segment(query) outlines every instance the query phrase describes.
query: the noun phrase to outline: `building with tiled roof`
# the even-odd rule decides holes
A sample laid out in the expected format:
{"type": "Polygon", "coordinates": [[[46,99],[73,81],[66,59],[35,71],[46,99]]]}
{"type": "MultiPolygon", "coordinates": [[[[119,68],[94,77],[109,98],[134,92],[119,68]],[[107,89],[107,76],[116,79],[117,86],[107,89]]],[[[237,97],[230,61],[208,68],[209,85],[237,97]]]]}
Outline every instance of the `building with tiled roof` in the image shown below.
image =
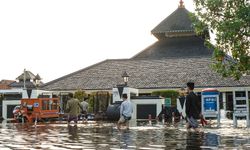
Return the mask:
{"type": "Polygon", "coordinates": [[[106,60],[104,61],[84,69],[78,71],[48,83],[43,87],[47,90],[60,91],[69,91],[78,89],[91,90],[89,91],[98,90],[111,90],[115,86],[122,83],[121,73],[125,70],[129,75],[129,81],[128,85],[132,87],[144,90],[148,89],[152,90],[163,89],[180,88],[184,86],[186,82],[190,80],[195,81],[197,87],[203,88],[208,87],[233,87],[237,86],[241,87],[250,85],[250,77],[244,77],[240,80],[236,81],[230,78],[225,79],[213,72],[209,66],[211,62],[210,58],[198,57],[191,57],[189,58],[183,58],[153,59],[149,60],[145,59],[141,59],[137,60],[133,59],[128,59],[106,60]]]}
{"type": "Polygon", "coordinates": [[[140,93],[150,93],[153,91],[163,89],[179,89],[185,85],[185,83],[191,80],[195,82],[196,90],[201,91],[200,89],[212,87],[225,92],[231,91],[236,88],[244,87],[250,89],[250,76],[242,77],[239,81],[229,78],[223,78],[211,69],[210,67],[213,50],[209,49],[204,46],[204,39],[201,37],[196,35],[189,16],[189,11],[186,9],[181,1],[180,5],[175,11],[152,30],[151,32],[158,40],[153,44],[146,48],[136,55],[129,59],[118,59],[106,60],[54,80],[43,85],[42,89],[56,91],[75,91],[79,89],[85,90],[87,92],[102,90],[107,90],[111,92],[113,87],[123,82],[121,76],[122,72],[126,71],[129,76],[128,86],[135,88],[138,88],[140,93]]]}
{"type": "Polygon", "coordinates": [[[182,36],[187,35],[185,36],[195,35],[193,25],[192,27],[192,22],[189,17],[190,13],[184,6],[182,1],[181,1],[178,9],[177,9],[160,23],[154,28],[151,32],[155,37],[159,39],[163,39],[167,37],[171,37],[182,36]]]}
{"type": "Polygon", "coordinates": [[[9,85],[14,82],[16,81],[12,80],[1,80],[0,83],[0,90],[8,89],[12,89],[11,88],[9,85]]]}
{"type": "Polygon", "coordinates": [[[10,84],[9,86],[13,88],[24,88],[35,89],[38,84],[40,84],[39,85],[43,83],[40,82],[41,78],[39,75],[40,74],[35,75],[31,72],[27,70],[26,69],[23,73],[16,78],[17,81],[10,84]],[[39,81],[39,83],[38,83],[35,81],[39,81]]]}
{"type": "Polygon", "coordinates": [[[14,117],[12,112],[14,108],[18,105],[20,105],[21,101],[22,98],[26,98],[28,97],[35,98],[40,94],[47,91],[42,91],[37,89],[38,86],[43,83],[40,82],[41,78],[38,74],[36,76],[31,72],[27,70],[23,70],[25,71],[15,79],[17,80],[4,80],[0,81],[0,96],[2,96],[3,100],[0,101],[0,118],[8,119],[14,117]]]}

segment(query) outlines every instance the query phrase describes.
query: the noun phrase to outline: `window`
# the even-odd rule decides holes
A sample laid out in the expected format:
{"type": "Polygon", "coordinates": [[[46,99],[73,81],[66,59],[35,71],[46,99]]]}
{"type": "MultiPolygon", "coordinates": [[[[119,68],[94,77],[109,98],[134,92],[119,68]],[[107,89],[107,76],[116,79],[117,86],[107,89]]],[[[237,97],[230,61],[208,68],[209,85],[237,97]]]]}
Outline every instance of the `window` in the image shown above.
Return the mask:
{"type": "Polygon", "coordinates": [[[48,108],[48,101],[44,100],[42,100],[42,110],[47,110],[48,108]]]}
{"type": "Polygon", "coordinates": [[[53,100],[52,106],[52,110],[57,110],[57,106],[58,106],[57,100],[53,100]]]}

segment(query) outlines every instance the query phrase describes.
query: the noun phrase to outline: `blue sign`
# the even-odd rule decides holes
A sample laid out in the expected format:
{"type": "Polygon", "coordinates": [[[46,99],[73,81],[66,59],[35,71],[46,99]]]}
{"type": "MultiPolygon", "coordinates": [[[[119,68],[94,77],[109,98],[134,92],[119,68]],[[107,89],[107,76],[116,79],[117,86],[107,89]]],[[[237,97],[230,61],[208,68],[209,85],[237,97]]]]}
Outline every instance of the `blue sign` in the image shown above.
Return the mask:
{"type": "Polygon", "coordinates": [[[34,103],[33,106],[35,107],[39,107],[39,103],[34,103]]]}
{"type": "Polygon", "coordinates": [[[205,113],[207,111],[217,111],[217,98],[215,97],[204,97],[204,109],[205,113]]]}

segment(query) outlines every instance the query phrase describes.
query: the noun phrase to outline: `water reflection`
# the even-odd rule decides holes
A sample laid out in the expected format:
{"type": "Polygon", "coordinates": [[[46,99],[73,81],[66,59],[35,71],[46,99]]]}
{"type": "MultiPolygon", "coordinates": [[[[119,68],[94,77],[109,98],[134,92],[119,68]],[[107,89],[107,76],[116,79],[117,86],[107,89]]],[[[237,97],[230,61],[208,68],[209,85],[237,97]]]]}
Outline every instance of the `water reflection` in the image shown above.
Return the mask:
{"type": "Polygon", "coordinates": [[[77,133],[78,133],[77,129],[78,131],[77,124],[73,125],[71,125],[69,124],[68,127],[68,132],[70,136],[69,135],[69,139],[74,140],[78,139],[77,133]]]}
{"type": "Polygon", "coordinates": [[[220,145],[220,139],[218,135],[216,134],[211,133],[207,133],[205,134],[204,135],[204,141],[202,145],[207,146],[214,147],[218,147],[216,146],[220,145]]]}
{"type": "Polygon", "coordinates": [[[133,138],[132,134],[133,136],[132,132],[131,134],[129,130],[124,130],[126,131],[121,131],[120,135],[118,134],[120,141],[119,139],[120,143],[120,148],[122,149],[126,149],[130,148],[135,147],[135,143],[133,142],[133,138]]]}
{"type": "Polygon", "coordinates": [[[203,141],[201,140],[205,139],[203,137],[203,133],[189,132],[188,134],[187,132],[186,145],[186,149],[188,150],[201,149],[201,148],[203,141]]]}
{"type": "Polygon", "coordinates": [[[62,122],[57,122],[53,123],[40,123],[35,126],[32,124],[22,124],[12,123],[0,124],[0,149],[57,149],[55,150],[64,149],[119,149],[152,149],[156,150],[163,149],[234,149],[250,149],[250,138],[249,136],[250,130],[246,128],[235,129],[230,127],[204,129],[204,132],[199,133],[191,132],[186,132],[185,127],[174,127],[172,126],[166,127],[154,125],[155,126],[143,126],[131,127],[130,130],[126,130],[118,131],[113,123],[101,122],[96,123],[91,121],[89,124],[82,124],[80,123],[76,125],[72,124],[68,125],[62,122]]]}

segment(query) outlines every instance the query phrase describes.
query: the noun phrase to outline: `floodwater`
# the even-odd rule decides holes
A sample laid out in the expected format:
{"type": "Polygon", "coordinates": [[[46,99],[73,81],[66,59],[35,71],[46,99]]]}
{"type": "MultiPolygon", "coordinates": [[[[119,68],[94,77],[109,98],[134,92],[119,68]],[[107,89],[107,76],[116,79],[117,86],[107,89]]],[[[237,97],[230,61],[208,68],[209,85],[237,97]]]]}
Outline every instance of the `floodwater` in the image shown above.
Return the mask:
{"type": "Polygon", "coordinates": [[[64,149],[82,149],[86,150],[95,149],[105,150],[112,149],[114,150],[119,149],[139,149],[146,150],[151,149],[155,150],[168,149],[188,149],[192,150],[197,149],[250,149],[250,129],[244,127],[244,122],[239,122],[242,127],[236,128],[232,128],[232,120],[223,124],[218,128],[215,126],[201,129],[202,132],[198,133],[194,132],[186,132],[185,128],[183,124],[176,126],[171,125],[166,127],[159,124],[154,124],[151,126],[146,123],[137,126],[133,126],[128,130],[124,130],[118,131],[114,123],[104,122],[96,122],[90,121],[86,124],[80,123],[76,125],[72,124],[68,125],[64,122],[37,123],[37,125],[25,123],[9,123],[3,122],[0,126],[0,150],[11,150],[42,149],[48,150],[53,149],[57,150],[64,149]]]}

